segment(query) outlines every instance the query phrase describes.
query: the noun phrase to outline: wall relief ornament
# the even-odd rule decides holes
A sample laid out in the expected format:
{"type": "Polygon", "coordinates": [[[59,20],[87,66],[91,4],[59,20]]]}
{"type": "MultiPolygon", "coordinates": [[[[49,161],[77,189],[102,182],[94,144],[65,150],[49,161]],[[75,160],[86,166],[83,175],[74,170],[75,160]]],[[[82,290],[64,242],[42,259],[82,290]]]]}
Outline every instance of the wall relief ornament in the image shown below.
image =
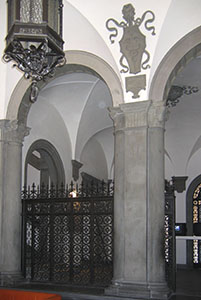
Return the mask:
{"type": "Polygon", "coordinates": [[[143,35],[139,29],[148,14],[152,16],[146,21],[144,25],[147,30],[151,31],[152,35],[155,35],[155,26],[147,26],[155,20],[155,16],[153,12],[149,10],[144,13],[141,18],[135,19],[135,10],[131,3],[126,5],[124,5],[122,10],[123,18],[126,22],[123,21],[119,23],[115,19],[111,18],[106,21],[106,27],[111,33],[109,38],[110,38],[111,43],[114,43],[114,38],[117,36],[118,32],[117,28],[111,26],[111,21],[117,26],[123,29],[123,35],[119,43],[120,45],[120,51],[122,55],[120,59],[120,64],[123,68],[120,72],[125,73],[129,72],[132,74],[136,74],[141,72],[141,68],[146,69],[150,67],[148,64],[150,58],[150,54],[146,49],[146,39],[145,35],[143,35]],[[142,64],[142,57],[144,53],[147,56],[144,62],[142,64]],[[123,64],[126,59],[127,65],[123,64]]]}
{"type": "Polygon", "coordinates": [[[167,108],[174,107],[179,103],[180,99],[183,95],[190,95],[199,91],[198,87],[188,86],[182,86],[172,85],[169,92],[166,103],[167,108]]]}
{"type": "MultiPolygon", "coordinates": [[[[131,4],[127,4],[123,6],[122,12],[124,21],[119,22],[112,18],[108,19],[106,22],[106,27],[111,33],[109,38],[110,38],[111,43],[114,43],[114,39],[118,34],[118,29],[115,27],[123,28],[123,34],[121,40],[119,41],[120,47],[120,51],[122,55],[119,61],[122,68],[120,72],[123,73],[137,74],[144,70],[151,67],[148,63],[150,59],[150,55],[146,48],[146,39],[145,35],[141,32],[139,28],[144,22],[144,26],[146,30],[151,31],[151,35],[155,35],[155,27],[149,25],[155,20],[155,16],[153,12],[149,10],[144,13],[141,18],[135,18],[135,9],[131,4]],[[142,62],[144,56],[146,57],[142,62]],[[116,27],[113,26],[116,25],[116,27]]],[[[146,80],[143,79],[142,81],[144,85],[141,86],[140,90],[146,88],[146,80]]],[[[126,90],[131,91],[130,87],[127,86],[128,81],[126,81],[126,90]]],[[[137,98],[139,97],[138,93],[132,98],[137,98]]],[[[134,76],[132,82],[136,81],[134,76]]],[[[138,77],[138,83],[139,81],[139,75],[138,77]]]]}

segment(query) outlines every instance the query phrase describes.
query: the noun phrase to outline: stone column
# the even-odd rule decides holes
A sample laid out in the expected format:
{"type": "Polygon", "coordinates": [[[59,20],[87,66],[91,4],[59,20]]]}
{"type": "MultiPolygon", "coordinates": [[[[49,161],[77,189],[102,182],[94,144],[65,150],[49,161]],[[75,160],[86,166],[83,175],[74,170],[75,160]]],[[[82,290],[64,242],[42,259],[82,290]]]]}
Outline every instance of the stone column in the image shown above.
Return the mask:
{"type": "Polygon", "coordinates": [[[0,197],[0,285],[11,285],[18,281],[21,276],[21,227],[22,223],[21,216],[21,180],[22,158],[22,144],[24,136],[28,134],[28,129],[23,125],[18,125],[17,121],[1,120],[0,123],[0,197]]]}
{"type": "Polygon", "coordinates": [[[164,246],[164,138],[164,107],[161,103],[156,104],[151,101],[142,101],[133,103],[123,104],[118,108],[111,108],[111,116],[114,120],[115,134],[115,188],[114,211],[114,278],[111,286],[105,290],[105,294],[126,297],[148,299],[167,299],[169,295],[169,290],[165,281],[164,246]]]}

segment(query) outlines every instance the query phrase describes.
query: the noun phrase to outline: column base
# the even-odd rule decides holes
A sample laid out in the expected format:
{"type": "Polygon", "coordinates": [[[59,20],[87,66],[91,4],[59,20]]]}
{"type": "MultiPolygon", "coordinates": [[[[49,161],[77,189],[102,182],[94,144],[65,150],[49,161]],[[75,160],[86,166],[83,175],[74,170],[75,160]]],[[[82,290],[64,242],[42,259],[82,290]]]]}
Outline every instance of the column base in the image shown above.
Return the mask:
{"type": "Polygon", "coordinates": [[[8,272],[10,271],[6,272],[2,271],[1,273],[0,271],[0,286],[9,287],[16,286],[24,281],[24,279],[21,273],[22,272],[8,272]]]}
{"type": "Polygon", "coordinates": [[[122,297],[136,299],[158,299],[162,300],[165,299],[169,299],[171,295],[171,292],[166,283],[146,283],[148,284],[120,281],[114,281],[111,286],[105,289],[105,295],[112,296],[122,297]]]}

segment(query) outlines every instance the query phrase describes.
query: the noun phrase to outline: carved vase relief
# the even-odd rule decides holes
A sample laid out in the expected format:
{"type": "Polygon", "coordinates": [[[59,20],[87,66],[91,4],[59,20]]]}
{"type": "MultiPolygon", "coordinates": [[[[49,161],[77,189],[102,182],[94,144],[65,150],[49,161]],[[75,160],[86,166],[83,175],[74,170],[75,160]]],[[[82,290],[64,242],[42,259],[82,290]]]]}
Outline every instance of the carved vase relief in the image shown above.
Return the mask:
{"type": "MultiPolygon", "coordinates": [[[[137,74],[146,69],[151,67],[148,63],[150,59],[150,55],[146,48],[146,39],[145,35],[141,32],[139,28],[145,20],[144,26],[147,30],[151,31],[152,35],[155,35],[155,30],[154,26],[149,25],[154,21],[155,17],[154,13],[149,10],[144,13],[141,18],[135,18],[135,10],[131,3],[123,6],[122,12],[124,21],[119,22],[112,18],[108,19],[106,23],[106,28],[111,32],[110,37],[111,43],[114,43],[114,38],[118,36],[118,31],[114,24],[118,27],[123,29],[123,34],[121,40],[119,41],[120,47],[120,51],[122,55],[120,59],[120,64],[122,68],[121,73],[137,74]]],[[[133,98],[139,98],[139,91],[146,88],[146,75],[139,75],[137,76],[131,76],[126,78],[126,92],[131,91],[133,94],[133,98]]]]}

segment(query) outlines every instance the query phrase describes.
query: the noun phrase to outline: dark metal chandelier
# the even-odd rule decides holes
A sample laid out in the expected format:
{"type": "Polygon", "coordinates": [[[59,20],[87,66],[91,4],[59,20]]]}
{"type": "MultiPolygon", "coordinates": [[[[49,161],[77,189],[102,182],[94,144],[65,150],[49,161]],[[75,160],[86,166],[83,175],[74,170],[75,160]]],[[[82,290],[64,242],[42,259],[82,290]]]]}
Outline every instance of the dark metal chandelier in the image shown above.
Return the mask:
{"type": "Polygon", "coordinates": [[[15,61],[14,66],[23,72],[26,79],[31,79],[31,84],[30,101],[35,102],[37,98],[39,90],[37,84],[38,82],[54,75],[55,68],[65,64],[65,56],[63,50],[62,29],[62,9],[63,7],[62,0],[8,0],[8,34],[6,38],[6,47],[3,58],[5,62],[15,61]]]}

